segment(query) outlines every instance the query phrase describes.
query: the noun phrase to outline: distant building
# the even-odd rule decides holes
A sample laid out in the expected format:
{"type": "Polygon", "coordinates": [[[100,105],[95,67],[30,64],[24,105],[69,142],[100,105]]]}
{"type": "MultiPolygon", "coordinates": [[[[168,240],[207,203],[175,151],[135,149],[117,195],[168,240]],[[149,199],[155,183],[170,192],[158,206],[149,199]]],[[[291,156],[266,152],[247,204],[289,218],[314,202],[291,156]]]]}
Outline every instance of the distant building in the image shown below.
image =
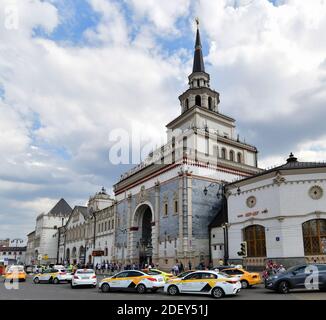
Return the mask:
{"type": "Polygon", "coordinates": [[[0,264],[6,265],[17,264],[25,264],[26,247],[27,246],[21,247],[20,247],[0,246],[0,264]]]}
{"type": "Polygon", "coordinates": [[[35,255],[35,230],[27,235],[27,243],[26,256],[25,258],[26,264],[31,265],[32,265],[37,262],[37,258],[35,255]]]}
{"type": "Polygon", "coordinates": [[[1,240],[0,238],[0,247],[9,247],[10,243],[10,239],[8,239],[10,238],[6,239],[1,240]]]}
{"type": "Polygon", "coordinates": [[[38,216],[36,220],[36,224],[35,233],[31,232],[28,236],[28,241],[27,245],[28,249],[28,264],[33,262],[42,264],[47,263],[56,263],[57,259],[58,239],[56,236],[59,228],[65,225],[72,211],[72,210],[68,203],[62,198],[47,214],[43,213],[38,216]]]}
{"type": "Polygon", "coordinates": [[[58,263],[97,263],[105,260],[111,262],[113,257],[114,247],[113,240],[114,242],[114,201],[106,192],[103,187],[102,190],[89,199],[88,207],[76,206],[72,212],[64,227],[60,228],[58,235],[60,238],[58,251],[59,255],[58,263]]]}

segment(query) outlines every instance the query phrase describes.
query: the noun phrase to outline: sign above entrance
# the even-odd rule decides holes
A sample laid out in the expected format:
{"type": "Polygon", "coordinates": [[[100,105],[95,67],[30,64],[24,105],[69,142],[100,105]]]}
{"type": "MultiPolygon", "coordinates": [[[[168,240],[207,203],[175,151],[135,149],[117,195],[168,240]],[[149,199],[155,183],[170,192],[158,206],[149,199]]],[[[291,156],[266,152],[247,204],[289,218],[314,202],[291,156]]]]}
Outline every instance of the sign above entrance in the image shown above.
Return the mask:
{"type": "Polygon", "coordinates": [[[104,256],[104,251],[100,250],[98,250],[94,251],[96,250],[92,251],[92,256],[95,256],[93,257],[98,256],[104,256]]]}
{"type": "Polygon", "coordinates": [[[253,217],[258,215],[259,214],[266,214],[268,213],[268,209],[263,209],[265,210],[259,211],[248,212],[244,214],[240,214],[236,216],[239,218],[246,217],[253,217]]]}

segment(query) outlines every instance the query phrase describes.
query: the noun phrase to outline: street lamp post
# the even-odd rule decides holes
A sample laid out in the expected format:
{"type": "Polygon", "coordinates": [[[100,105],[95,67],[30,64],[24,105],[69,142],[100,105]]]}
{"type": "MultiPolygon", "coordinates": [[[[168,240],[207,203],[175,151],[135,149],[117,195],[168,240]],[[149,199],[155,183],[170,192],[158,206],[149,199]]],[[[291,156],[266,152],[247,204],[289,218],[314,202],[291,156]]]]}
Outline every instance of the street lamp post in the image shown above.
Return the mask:
{"type": "Polygon", "coordinates": [[[15,263],[17,263],[17,256],[18,244],[24,243],[23,242],[23,240],[19,238],[15,238],[17,239],[13,239],[11,242],[11,243],[15,243],[16,244],[15,247],[15,255],[14,253],[15,259],[15,263]]]}
{"type": "Polygon", "coordinates": [[[228,243],[228,223],[226,222],[222,224],[224,239],[224,265],[227,265],[228,263],[229,256],[228,243]]]}

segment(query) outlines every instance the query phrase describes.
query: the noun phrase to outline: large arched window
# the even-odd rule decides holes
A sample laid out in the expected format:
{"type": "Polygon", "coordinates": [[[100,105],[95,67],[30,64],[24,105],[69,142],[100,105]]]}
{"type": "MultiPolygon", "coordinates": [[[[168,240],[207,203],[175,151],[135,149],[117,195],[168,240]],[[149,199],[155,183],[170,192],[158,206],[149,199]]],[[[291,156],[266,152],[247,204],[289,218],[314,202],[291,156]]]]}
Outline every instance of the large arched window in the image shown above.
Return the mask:
{"type": "Polygon", "coordinates": [[[227,149],[223,148],[221,150],[221,157],[222,159],[226,159],[226,150],[227,149]]]}
{"type": "Polygon", "coordinates": [[[304,247],[305,255],[313,255],[326,254],[326,219],[316,219],[314,220],[310,220],[302,224],[304,247]]]}
{"type": "Polygon", "coordinates": [[[197,106],[201,106],[201,96],[200,95],[196,95],[195,99],[195,103],[197,106]]]}
{"type": "Polygon", "coordinates": [[[265,229],[263,226],[259,225],[253,225],[246,227],[244,230],[244,239],[247,243],[247,253],[248,257],[266,257],[266,246],[265,233],[265,229]]]}
{"type": "Polygon", "coordinates": [[[238,163],[242,163],[242,156],[240,152],[237,154],[237,161],[238,163]]]}

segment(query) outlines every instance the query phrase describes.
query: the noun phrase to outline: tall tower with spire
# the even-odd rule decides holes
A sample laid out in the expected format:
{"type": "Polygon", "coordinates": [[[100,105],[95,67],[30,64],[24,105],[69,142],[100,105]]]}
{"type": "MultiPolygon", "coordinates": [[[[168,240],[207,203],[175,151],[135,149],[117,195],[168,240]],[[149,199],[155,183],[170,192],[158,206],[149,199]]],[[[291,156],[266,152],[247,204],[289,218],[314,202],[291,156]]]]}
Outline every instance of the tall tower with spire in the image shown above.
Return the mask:
{"type": "Polygon", "coordinates": [[[182,113],[185,112],[194,106],[205,108],[211,111],[218,112],[219,97],[219,93],[211,89],[210,88],[210,78],[209,74],[205,72],[205,68],[202,50],[201,40],[199,26],[199,21],[200,20],[196,19],[197,25],[196,37],[193,64],[193,68],[192,73],[188,76],[189,82],[189,89],[185,92],[179,97],[182,109],[182,113]]]}
{"type": "Polygon", "coordinates": [[[242,142],[235,136],[235,120],[219,112],[219,93],[210,88],[210,77],[205,68],[198,19],[192,71],[188,78],[190,87],[179,97],[182,112],[167,125],[167,142],[149,154],[148,158],[139,165],[125,173],[115,185],[117,228],[115,242],[117,247],[116,254],[118,261],[141,263],[150,259],[166,268],[171,268],[177,258],[185,264],[189,261],[196,265],[203,261],[209,262],[209,224],[217,214],[219,221],[225,222],[225,207],[216,196],[216,192],[222,189],[223,183],[250,176],[261,171],[257,166],[257,148],[242,142]],[[121,230],[127,230],[126,234],[121,230]]]}

